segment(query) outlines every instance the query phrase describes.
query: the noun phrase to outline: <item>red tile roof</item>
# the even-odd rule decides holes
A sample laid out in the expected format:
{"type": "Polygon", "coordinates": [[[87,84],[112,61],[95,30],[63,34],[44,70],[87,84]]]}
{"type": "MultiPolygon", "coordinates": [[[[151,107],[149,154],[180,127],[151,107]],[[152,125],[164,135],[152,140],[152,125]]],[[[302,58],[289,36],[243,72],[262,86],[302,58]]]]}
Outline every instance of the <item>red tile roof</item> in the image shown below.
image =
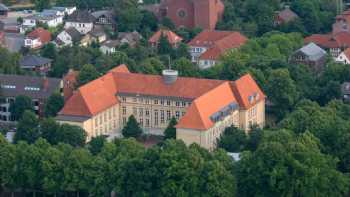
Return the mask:
{"type": "Polygon", "coordinates": [[[44,44],[45,44],[51,41],[51,33],[43,28],[39,27],[40,28],[37,28],[31,32],[27,35],[27,38],[32,39],[40,39],[40,41],[44,44]]]}
{"type": "Polygon", "coordinates": [[[193,129],[202,130],[206,130],[212,127],[215,123],[209,118],[214,114],[230,104],[234,103],[238,104],[232,91],[229,82],[225,82],[211,90],[194,100],[192,104],[189,108],[184,116],[180,120],[176,127],[179,128],[193,129]]]}
{"type": "Polygon", "coordinates": [[[169,30],[162,29],[158,31],[149,39],[149,43],[158,43],[162,35],[166,36],[170,44],[175,44],[180,42],[184,39],[182,38],[173,32],[169,30]]]}
{"type": "Polygon", "coordinates": [[[181,120],[180,128],[189,128],[201,130],[211,127],[213,124],[210,119],[211,115],[230,103],[235,102],[243,109],[247,109],[257,102],[266,98],[253,79],[250,75],[246,75],[234,82],[218,80],[202,79],[180,77],[172,84],[168,85],[163,82],[162,76],[129,73],[125,65],[121,66],[113,69],[105,75],[79,88],[74,94],[66,103],[64,107],[59,114],[61,115],[89,117],[93,116],[118,103],[116,94],[143,95],[148,96],[171,97],[186,99],[193,101],[186,114],[181,120]],[[250,100],[253,95],[255,100],[250,100]]]}
{"type": "Polygon", "coordinates": [[[330,48],[345,48],[350,47],[350,33],[345,32],[341,32],[335,35],[331,34],[314,34],[310,36],[305,38],[304,41],[307,44],[312,42],[322,47],[323,48],[329,49],[330,48]]]}
{"type": "Polygon", "coordinates": [[[193,47],[203,47],[208,48],[200,57],[199,59],[208,60],[216,60],[225,52],[230,49],[237,48],[245,44],[248,39],[243,35],[238,32],[228,31],[217,31],[205,30],[199,34],[193,39],[189,42],[189,45],[193,47]]]}

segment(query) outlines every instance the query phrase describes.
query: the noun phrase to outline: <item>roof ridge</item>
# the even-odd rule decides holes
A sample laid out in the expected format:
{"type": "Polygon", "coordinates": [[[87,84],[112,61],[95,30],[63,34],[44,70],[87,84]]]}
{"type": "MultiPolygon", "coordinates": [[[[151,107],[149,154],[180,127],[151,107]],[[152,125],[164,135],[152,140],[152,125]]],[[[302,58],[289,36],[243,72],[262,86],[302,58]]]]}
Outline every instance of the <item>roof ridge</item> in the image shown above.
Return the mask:
{"type": "Polygon", "coordinates": [[[78,92],[82,98],[83,102],[83,103],[86,107],[90,114],[91,116],[93,114],[92,111],[86,101],[86,99],[82,93],[81,92],[80,88],[79,87],[78,92]]]}

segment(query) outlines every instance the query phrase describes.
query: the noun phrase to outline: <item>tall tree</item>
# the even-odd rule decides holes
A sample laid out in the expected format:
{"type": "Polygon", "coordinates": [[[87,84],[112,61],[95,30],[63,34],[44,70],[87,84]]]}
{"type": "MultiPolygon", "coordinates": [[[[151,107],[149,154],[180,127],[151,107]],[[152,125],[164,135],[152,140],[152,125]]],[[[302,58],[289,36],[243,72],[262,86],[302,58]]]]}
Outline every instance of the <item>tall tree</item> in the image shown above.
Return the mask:
{"type": "Polygon", "coordinates": [[[139,123],[138,123],[133,115],[131,115],[128,119],[127,123],[126,124],[122,130],[122,133],[125,138],[133,137],[136,138],[140,137],[140,136],[143,132],[141,127],[139,125],[139,123]]]}
{"type": "Polygon", "coordinates": [[[173,49],[171,44],[169,42],[167,36],[162,33],[160,39],[159,38],[158,49],[158,53],[164,55],[168,54],[169,55],[173,53],[173,49]]]}
{"type": "Polygon", "coordinates": [[[229,152],[240,152],[245,149],[245,148],[247,141],[247,137],[246,132],[233,126],[229,126],[231,127],[226,128],[223,133],[220,137],[217,142],[217,147],[222,148],[229,152]]]}
{"type": "Polygon", "coordinates": [[[34,111],[34,107],[32,101],[32,100],[30,97],[22,95],[16,97],[14,102],[10,104],[9,110],[11,114],[11,116],[13,116],[15,120],[19,120],[22,116],[24,112],[24,111],[28,110],[30,111],[34,111]]]}
{"type": "Polygon", "coordinates": [[[166,139],[176,139],[176,130],[175,126],[177,125],[177,121],[175,117],[172,117],[167,127],[164,132],[165,138],[166,139]]]}
{"type": "Polygon", "coordinates": [[[45,107],[44,111],[46,116],[49,117],[53,117],[57,115],[57,113],[61,110],[64,105],[64,98],[59,94],[61,93],[53,93],[48,99],[45,105],[45,107]]]}
{"type": "Polygon", "coordinates": [[[78,78],[79,85],[83,85],[93,80],[98,78],[99,77],[99,73],[98,72],[94,66],[90,64],[85,64],[81,69],[79,73],[78,78]]]}
{"type": "Polygon", "coordinates": [[[22,141],[22,140],[27,142],[29,143],[33,143],[40,137],[40,133],[38,127],[38,119],[34,113],[30,111],[25,111],[23,114],[23,115],[18,123],[18,125],[14,140],[15,142],[22,141]]]}

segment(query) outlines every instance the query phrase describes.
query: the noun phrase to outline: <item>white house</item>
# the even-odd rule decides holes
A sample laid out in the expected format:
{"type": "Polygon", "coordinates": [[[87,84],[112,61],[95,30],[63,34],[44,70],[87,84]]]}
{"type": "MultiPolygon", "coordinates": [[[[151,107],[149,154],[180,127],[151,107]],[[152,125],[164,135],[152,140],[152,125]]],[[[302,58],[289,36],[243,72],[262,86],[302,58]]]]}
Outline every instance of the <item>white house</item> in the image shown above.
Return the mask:
{"type": "Polygon", "coordinates": [[[344,51],[337,57],[335,59],[336,62],[346,64],[350,64],[350,48],[349,48],[344,51]]]}
{"type": "Polygon", "coordinates": [[[28,34],[25,39],[24,46],[28,48],[36,49],[40,48],[51,41],[51,33],[46,30],[42,28],[38,28],[28,34]]]}
{"type": "Polygon", "coordinates": [[[86,10],[84,11],[77,10],[67,18],[65,25],[65,29],[72,27],[76,28],[81,34],[86,34],[90,32],[93,29],[94,25],[95,18],[86,10]]]}
{"type": "Polygon", "coordinates": [[[41,13],[42,15],[47,16],[53,15],[56,16],[64,16],[65,14],[64,10],[60,10],[48,9],[44,9],[41,13]]]}
{"type": "Polygon", "coordinates": [[[109,40],[101,44],[100,50],[103,54],[110,55],[116,52],[116,50],[117,46],[121,43],[117,40],[109,40]]]}
{"type": "Polygon", "coordinates": [[[60,33],[58,35],[56,39],[56,42],[60,47],[65,46],[72,46],[75,42],[79,42],[81,40],[82,36],[79,31],[78,31],[73,27],[64,30],[60,33]]]}
{"type": "Polygon", "coordinates": [[[64,15],[70,15],[76,11],[77,9],[75,6],[73,7],[52,7],[51,11],[52,10],[56,10],[64,13],[64,15]]]}
{"type": "Polygon", "coordinates": [[[23,33],[28,30],[33,28],[36,27],[37,23],[40,22],[45,24],[49,26],[47,27],[56,27],[61,24],[63,23],[63,16],[57,15],[48,15],[38,14],[40,15],[35,15],[27,17],[24,18],[23,21],[21,28],[21,32],[23,33]]]}
{"type": "Polygon", "coordinates": [[[37,23],[37,21],[35,17],[33,16],[30,16],[23,18],[23,22],[21,26],[21,33],[24,33],[26,30],[36,27],[37,23]]]}
{"type": "Polygon", "coordinates": [[[244,44],[248,40],[245,36],[238,32],[232,31],[205,30],[200,33],[188,43],[190,49],[190,53],[191,57],[193,63],[197,63],[200,69],[206,69],[212,67],[219,62],[221,56],[228,51],[232,49],[238,48],[244,44]]]}

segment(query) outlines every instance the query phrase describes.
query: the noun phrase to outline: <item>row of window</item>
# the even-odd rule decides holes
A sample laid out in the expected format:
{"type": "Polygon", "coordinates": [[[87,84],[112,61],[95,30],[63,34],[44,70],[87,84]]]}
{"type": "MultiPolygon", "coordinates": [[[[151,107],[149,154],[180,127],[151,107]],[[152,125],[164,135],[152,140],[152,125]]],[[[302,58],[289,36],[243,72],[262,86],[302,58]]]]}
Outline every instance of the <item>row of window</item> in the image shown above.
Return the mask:
{"type": "MultiPolygon", "coordinates": [[[[175,101],[161,99],[157,99],[153,100],[153,102],[154,105],[171,106],[173,104],[177,107],[185,107],[190,105],[191,104],[190,102],[180,101],[175,101]]],[[[148,99],[133,97],[132,100],[133,103],[152,104],[152,100],[148,99]]],[[[127,102],[127,98],[125,97],[123,97],[121,98],[122,102],[127,102]]]]}

